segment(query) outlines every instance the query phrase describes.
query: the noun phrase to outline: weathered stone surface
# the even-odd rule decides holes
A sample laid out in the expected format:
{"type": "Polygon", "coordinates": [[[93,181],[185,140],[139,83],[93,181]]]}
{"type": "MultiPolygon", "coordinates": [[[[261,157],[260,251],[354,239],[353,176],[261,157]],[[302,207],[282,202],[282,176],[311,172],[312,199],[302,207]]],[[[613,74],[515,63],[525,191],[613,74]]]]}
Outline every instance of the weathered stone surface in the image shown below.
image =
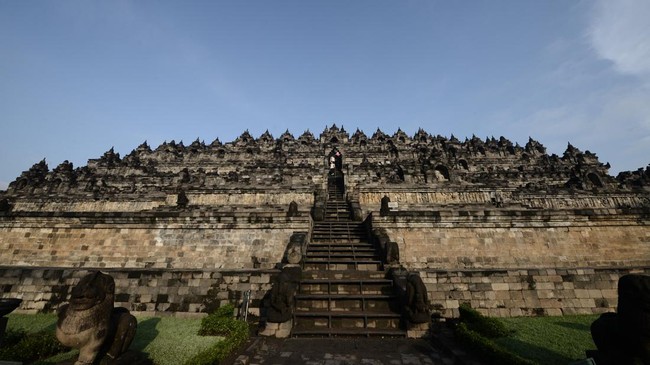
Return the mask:
{"type": "Polygon", "coordinates": [[[84,276],[73,289],[69,303],[60,308],[56,330],[56,337],[65,346],[79,349],[79,355],[75,365],[89,365],[101,360],[107,364],[121,364],[120,358],[128,349],[135,336],[137,325],[137,321],[126,308],[113,306],[115,289],[115,284],[112,277],[97,271],[84,276]]]}
{"type": "MultiPolygon", "coordinates": [[[[232,142],[166,142],[154,149],[145,142],[124,157],[112,150],[76,169],[67,160],[51,170],[44,159],[20,175],[0,197],[0,264],[5,274],[17,267],[21,278],[7,278],[2,296],[14,296],[20,287],[24,310],[48,310],[68,293],[48,280],[23,271],[30,267],[63,274],[70,268],[113,270],[128,276],[131,269],[156,270],[156,281],[142,287],[150,291],[123,300],[140,311],[203,311],[206,307],[196,297],[212,297],[214,302],[236,302],[246,287],[264,293],[270,278],[261,279],[282,262],[292,232],[309,232],[313,220],[323,220],[330,158],[336,151],[335,173],[344,176],[344,191],[356,220],[367,219],[373,231],[381,230],[386,237],[378,241],[384,251],[388,242],[397,243],[400,265],[416,271],[446,270],[448,275],[422,277],[430,295],[453,316],[459,301],[483,301],[484,309],[502,313],[500,306],[525,315],[555,310],[562,298],[562,310],[591,313],[612,306],[613,278],[593,278],[593,272],[576,268],[629,270],[650,268],[650,168],[622,173],[615,179],[593,153],[569,145],[562,155],[547,154],[545,147],[531,138],[523,147],[504,138],[445,138],[420,130],[411,137],[399,129],[393,136],[378,130],[370,136],[359,130],[352,134],[333,125],[317,136],[307,131],[296,138],[287,131],[276,139],[268,133],[256,138],[246,131],[232,142]],[[194,271],[223,277],[202,278],[199,287],[171,274],[194,271]],[[456,273],[477,270],[484,273],[473,278],[488,282],[472,282],[456,273]],[[399,208],[385,209],[380,216],[383,196],[399,208]],[[249,282],[233,282],[241,276],[227,276],[237,269],[249,282]],[[509,269],[513,274],[495,276],[487,272],[509,269]],[[546,270],[563,270],[567,273],[551,273],[546,270]],[[530,272],[525,278],[516,271],[530,272]]],[[[132,288],[132,279],[116,276],[117,288],[132,288]]]]}
{"type": "Polygon", "coordinates": [[[294,297],[296,293],[301,276],[301,270],[300,266],[285,266],[273,284],[270,294],[266,318],[269,323],[283,323],[288,321],[293,318],[294,306],[294,297]]]}

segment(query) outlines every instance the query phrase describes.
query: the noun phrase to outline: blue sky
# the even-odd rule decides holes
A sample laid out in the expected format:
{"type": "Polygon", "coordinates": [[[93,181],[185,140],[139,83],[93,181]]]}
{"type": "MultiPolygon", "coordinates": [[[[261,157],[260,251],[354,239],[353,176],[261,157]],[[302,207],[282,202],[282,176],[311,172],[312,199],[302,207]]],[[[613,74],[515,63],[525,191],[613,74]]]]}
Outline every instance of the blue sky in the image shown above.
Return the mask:
{"type": "Polygon", "coordinates": [[[332,122],[352,132],[358,127],[370,136],[378,127],[390,135],[399,128],[412,135],[420,127],[436,135],[468,137],[504,136],[523,145],[530,135],[544,144],[550,153],[561,154],[569,141],[580,149],[596,152],[602,162],[612,163],[611,174],[646,166],[650,161],[650,21],[650,2],[645,0],[541,1],[526,0],[498,1],[384,0],[352,1],[18,1],[0,0],[0,190],[34,163],[46,158],[51,169],[66,159],[80,167],[112,147],[123,156],[146,140],[153,146],[171,140],[190,142],[196,139],[231,141],[247,129],[256,137],[268,129],[276,138],[287,129],[296,136],[308,129],[317,135],[332,122]]]}

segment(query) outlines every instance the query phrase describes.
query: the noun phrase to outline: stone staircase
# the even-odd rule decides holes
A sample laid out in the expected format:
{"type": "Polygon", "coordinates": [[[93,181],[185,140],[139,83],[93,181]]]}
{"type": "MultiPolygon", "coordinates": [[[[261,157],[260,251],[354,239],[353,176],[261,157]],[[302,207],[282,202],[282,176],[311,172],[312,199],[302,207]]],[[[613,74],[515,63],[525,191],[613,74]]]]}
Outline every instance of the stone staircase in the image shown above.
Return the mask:
{"type": "Polygon", "coordinates": [[[406,331],[402,329],[398,298],[394,294],[392,280],[386,280],[378,250],[369,242],[366,231],[360,222],[353,221],[340,184],[332,177],[328,184],[328,198],[324,220],[315,222],[310,243],[303,261],[303,274],[295,299],[296,303],[293,323],[292,336],[393,336],[406,337],[406,331]]]}

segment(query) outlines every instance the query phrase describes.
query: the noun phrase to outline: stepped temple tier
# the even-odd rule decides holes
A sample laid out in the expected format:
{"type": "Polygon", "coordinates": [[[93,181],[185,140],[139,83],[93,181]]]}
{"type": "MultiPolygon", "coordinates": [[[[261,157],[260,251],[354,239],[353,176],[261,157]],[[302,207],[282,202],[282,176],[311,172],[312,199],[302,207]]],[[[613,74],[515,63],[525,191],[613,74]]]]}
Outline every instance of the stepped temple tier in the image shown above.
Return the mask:
{"type": "Polygon", "coordinates": [[[544,146],[531,138],[523,147],[503,137],[460,139],[432,135],[422,130],[411,136],[398,129],[392,136],[379,130],[369,135],[359,130],[351,134],[333,124],[317,136],[307,131],[297,138],[288,131],[276,138],[267,132],[255,139],[247,130],[233,142],[166,142],[154,148],[145,142],[124,157],[112,150],[78,168],[66,161],[51,169],[44,160],[32,166],[0,193],[0,297],[23,299],[19,311],[51,311],[67,300],[74,285],[88,272],[99,269],[115,278],[115,304],[136,312],[206,313],[225,303],[240,305],[248,298],[249,312],[270,322],[264,330],[274,336],[319,334],[414,335],[433,317],[455,317],[460,303],[466,302],[490,316],[551,315],[612,311],[616,305],[618,278],[629,273],[650,273],[650,167],[612,177],[594,153],[569,145],[563,155],[548,154],[544,146]]]}

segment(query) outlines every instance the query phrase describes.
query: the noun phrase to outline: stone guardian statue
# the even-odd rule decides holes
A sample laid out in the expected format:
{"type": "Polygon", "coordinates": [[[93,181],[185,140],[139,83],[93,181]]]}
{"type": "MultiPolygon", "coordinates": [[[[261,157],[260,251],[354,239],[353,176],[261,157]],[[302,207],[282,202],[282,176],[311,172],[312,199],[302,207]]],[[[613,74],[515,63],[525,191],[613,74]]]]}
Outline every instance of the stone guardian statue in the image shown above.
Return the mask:
{"type": "Polygon", "coordinates": [[[117,364],[128,363],[120,360],[120,356],[127,351],[136,333],[137,323],[136,318],[124,307],[113,308],[114,302],[115,283],[111,276],[97,271],[89,274],[82,278],[72,291],[69,303],[59,309],[56,331],[56,337],[63,345],[79,349],[79,356],[74,365],[89,365],[98,363],[107,364],[117,364]]]}

